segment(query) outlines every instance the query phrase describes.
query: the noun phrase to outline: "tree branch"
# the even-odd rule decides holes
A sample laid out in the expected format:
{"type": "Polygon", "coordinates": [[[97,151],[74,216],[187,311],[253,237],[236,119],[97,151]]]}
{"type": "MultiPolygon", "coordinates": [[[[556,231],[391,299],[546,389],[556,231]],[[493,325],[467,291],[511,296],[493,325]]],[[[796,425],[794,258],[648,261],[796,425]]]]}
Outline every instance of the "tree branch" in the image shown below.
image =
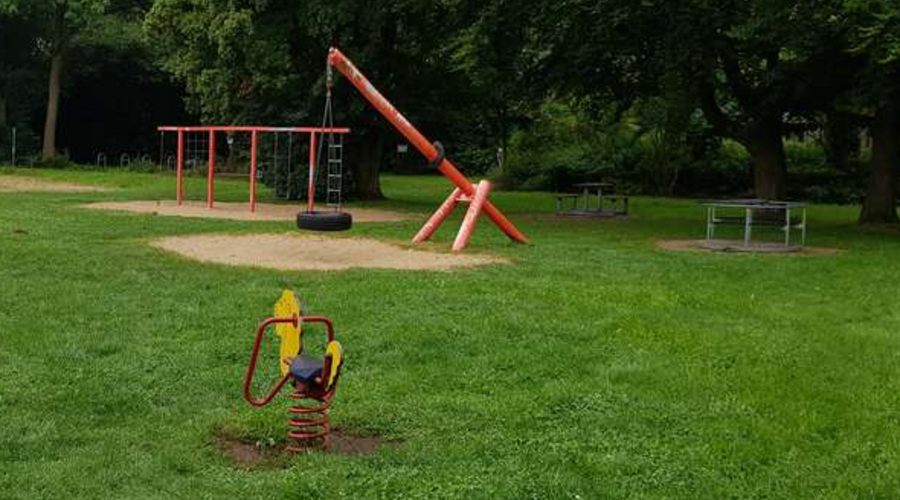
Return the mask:
{"type": "Polygon", "coordinates": [[[711,124],[716,135],[736,139],[740,137],[740,128],[736,122],[730,118],[722,111],[715,98],[715,89],[713,84],[707,79],[701,82],[699,89],[701,109],[705,117],[711,124]]]}

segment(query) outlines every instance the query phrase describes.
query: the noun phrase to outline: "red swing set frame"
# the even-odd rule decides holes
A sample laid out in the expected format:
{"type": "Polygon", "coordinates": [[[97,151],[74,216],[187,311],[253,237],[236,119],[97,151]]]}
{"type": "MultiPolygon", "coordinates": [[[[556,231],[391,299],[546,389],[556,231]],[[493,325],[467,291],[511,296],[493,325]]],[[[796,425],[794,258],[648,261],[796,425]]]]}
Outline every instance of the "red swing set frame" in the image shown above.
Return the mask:
{"type": "Polygon", "coordinates": [[[250,185],[249,202],[251,213],[256,211],[256,188],[257,166],[258,138],[260,133],[286,133],[309,134],[309,151],[308,211],[312,212],[314,208],[314,200],[315,188],[314,178],[316,159],[317,135],[322,135],[327,133],[346,134],[350,132],[350,128],[302,127],[240,126],[161,126],[156,128],[160,132],[175,132],[177,136],[176,175],[177,180],[176,195],[177,205],[183,205],[184,137],[186,133],[208,133],[208,159],[206,205],[208,209],[214,208],[215,157],[216,133],[250,133],[250,170],[249,177],[250,185]]]}

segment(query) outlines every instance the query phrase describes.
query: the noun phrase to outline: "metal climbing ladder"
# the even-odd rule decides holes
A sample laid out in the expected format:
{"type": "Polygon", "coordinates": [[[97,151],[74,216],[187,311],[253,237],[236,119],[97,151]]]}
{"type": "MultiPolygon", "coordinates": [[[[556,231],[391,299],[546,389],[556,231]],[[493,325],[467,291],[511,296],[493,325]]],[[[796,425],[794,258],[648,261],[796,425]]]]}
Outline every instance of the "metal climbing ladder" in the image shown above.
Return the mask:
{"type": "Polygon", "coordinates": [[[320,142],[317,157],[319,166],[316,170],[321,171],[322,155],[322,147],[326,147],[325,155],[326,191],[326,206],[338,212],[341,208],[342,202],[343,176],[343,135],[334,133],[332,102],[333,73],[330,65],[326,67],[326,101],[322,124],[322,128],[330,131],[323,135],[322,142],[320,142]]]}
{"type": "MultiPolygon", "coordinates": [[[[327,141],[327,156],[326,205],[336,210],[340,210],[342,201],[343,174],[343,140],[341,135],[329,133],[327,141]]],[[[329,123],[329,128],[333,125],[329,123]]]]}

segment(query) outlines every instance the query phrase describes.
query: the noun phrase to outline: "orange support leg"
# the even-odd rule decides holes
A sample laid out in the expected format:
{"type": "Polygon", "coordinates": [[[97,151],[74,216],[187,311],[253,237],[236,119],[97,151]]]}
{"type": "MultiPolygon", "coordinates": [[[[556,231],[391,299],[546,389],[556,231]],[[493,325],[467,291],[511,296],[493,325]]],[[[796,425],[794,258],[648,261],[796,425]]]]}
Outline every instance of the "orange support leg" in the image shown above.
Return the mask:
{"type": "Polygon", "coordinates": [[[214,204],[214,179],[215,157],[215,131],[210,129],[209,135],[208,170],[207,209],[212,209],[214,204]]]}
{"type": "Polygon", "coordinates": [[[258,138],[257,131],[253,130],[251,133],[251,139],[250,174],[250,209],[251,213],[255,213],[256,203],[256,186],[257,164],[257,154],[258,138]]]}
{"type": "Polygon", "coordinates": [[[310,135],[309,158],[309,168],[307,194],[308,199],[307,204],[307,212],[310,213],[314,212],[315,206],[314,198],[315,196],[315,184],[316,150],[317,145],[316,136],[316,132],[312,132],[310,135]]]}
{"type": "Polygon", "coordinates": [[[431,238],[441,224],[454,210],[464,193],[461,188],[456,188],[452,193],[425,224],[413,239],[413,243],[421,243],[431,238]]]}
{"type": "Polygon", "coordinates": [[[478,183],[463,222],[452,248],[456,252],[463,250],[467,245],[474,230],[479,216],[481,213],[491,189],[490,181],[483,180],[478,183]]]}
{"type": "Polygon", "coordinates": [[[178,205],[182,205],[183,199],[183,167],[184,145],[184,133],[180,128],[177,132],[177,188],[176,198],[178,205]]]}

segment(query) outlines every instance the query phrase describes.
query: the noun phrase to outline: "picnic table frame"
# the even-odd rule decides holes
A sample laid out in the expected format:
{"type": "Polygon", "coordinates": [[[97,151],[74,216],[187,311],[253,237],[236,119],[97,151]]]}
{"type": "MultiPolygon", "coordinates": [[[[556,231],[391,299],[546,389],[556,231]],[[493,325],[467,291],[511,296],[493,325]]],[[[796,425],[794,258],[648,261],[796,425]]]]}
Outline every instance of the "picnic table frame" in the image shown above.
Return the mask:
{"type": "Polygon", "coordinates": [[[754,226],[778,226],[784,233],[784,245],[787,247],[791,246],[791,229],[799,229],[801,233],[800,247],[805,245],[807,221],[806,209],[809,204],[801,202],[766,200],[758,199],[738,199],[734,200],[708,200],[700,203],[707,208],[707,232],[706,236],[707,242],[715,237],[715,229],[717,224],[732,224],[739,223],[743,225],[743,234],[744,246],[750,246],[754,226]],[[735,209],[743,211],[741,216],[721,216],[717,214],[717,209],[735,209]],[[799,221],[795,222],[792,218],[792,211],[801,213],[799,221]],[[783,217],[772,217],[771,213],[783,212],[783,217]],[[762,216],[758,218],[754,216],[754,212],[762,212],[762,216]]]}
{"type": "Polygon", "coordinates": [[[581,192],[577,194],[556,194],[556,215],[595,216],[627,216],[629,211],[629,201],[627,195],[610,193],[614,188],[613,184],[606,182],[587,182],[574,184],[581,192]],[[572,207],[564,211],[563,202],[566,198],[572,200],[572,207]],[[605,205],[605,200],[610,202],[609,209],[605,205]],[[596,206],[591,202],[596,198],[596,206]],[[604,196],[604,189],[608,191],[604,196]]]}

